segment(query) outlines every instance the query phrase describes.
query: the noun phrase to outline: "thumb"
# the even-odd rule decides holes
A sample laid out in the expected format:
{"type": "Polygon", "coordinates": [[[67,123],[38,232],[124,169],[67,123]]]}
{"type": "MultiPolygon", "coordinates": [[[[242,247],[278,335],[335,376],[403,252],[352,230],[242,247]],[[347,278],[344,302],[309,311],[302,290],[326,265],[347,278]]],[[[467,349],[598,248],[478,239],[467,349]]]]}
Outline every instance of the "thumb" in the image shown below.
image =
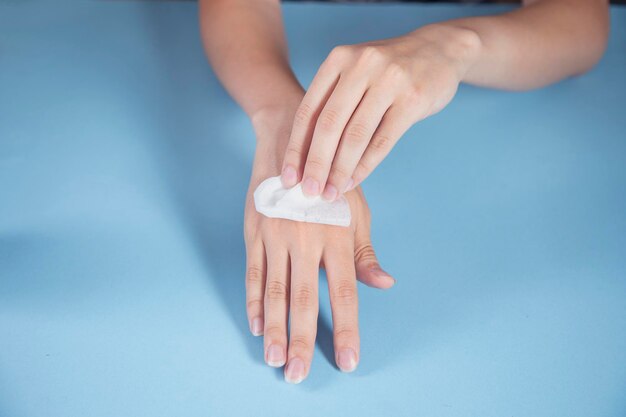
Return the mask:
{"type": "Polygon", "coordinates": [[[381,289],[387,289],[393,286],[396,282],[394,278],[382,269],[378,261],[369,236],[365,236],[359,241],[355,242],[355,264],[357,276],[357,279],[368,286],[381,289]]]}

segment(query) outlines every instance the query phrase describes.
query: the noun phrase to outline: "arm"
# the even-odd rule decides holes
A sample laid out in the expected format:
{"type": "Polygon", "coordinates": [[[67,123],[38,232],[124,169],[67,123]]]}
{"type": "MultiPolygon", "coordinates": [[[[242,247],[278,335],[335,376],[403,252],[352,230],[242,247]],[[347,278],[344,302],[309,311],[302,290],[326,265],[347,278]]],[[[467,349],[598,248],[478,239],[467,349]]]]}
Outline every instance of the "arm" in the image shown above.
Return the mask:
{"type": "Polygon", "coordinates": [[[280,5],[279,0],[199,0],[201,33],[207,56],[217,76],[230,94],[253,120],[265,112],[282,109],[288,101],[296,107],[302,97],[303,91],[289,65],[280,5]]]}
{"type": "Polygon", "coordinates": [[[349,228],[318,225],[264,217],[255,211],[252,194],[257,185],[267,177],[278,175],[296,110],[305,94],[289,67],[278,0],[200,0],[200,13],[202,35],[207,54],[217,75],[230,93],[251,118],[257,138],[255,160],[246,203],[244,226],[246,249],[246,304],[250,330],[255,336],[264,335],[265,360],[269,366],[279,367],[285,365],[285,380],[295,383],[302,381],[309,372],[315,344],[318,304],[318,276],[320,264],[324,264],[327,273],[333,318],[334,343],[338,368],[348,372],[354,370],[359,360],[359,345],[356,278],[373,287],[389,288],[395,281],[380,268],[371,245],[369,212],[362,191],[358,189],[347,195],[353,217],[349,228]],[[289,318],[289,341],[287,328],[289,318]]]}
{"type": "Polygon", "coordinates": [[[442,24],[454,27],[472,30],[480,38],[480,51],[462,81],[477,85],[504,89],[523,90],[541,87],[570,76],[577,75],[589,70],[599,61],[606,47],[609,29],[608,1],[602,0],[526,0],[523,7],[507,14],[454,20],[442,24]]]}
{"type": "Polygon", "coordinates": [[[302,180],[304,192],[332,200],[361,183],[380,164],[403,134],[415,123],[442,110],[453,98],[460,82],[511,90],[524,90],[543,86],[590,69],[600,58],[606,46],[608,34],[608,5],[606,0],[527,0],[522,8],[502,15],[466,18],[427,25],[403,36],[361,44],[336,47],[321,66],[298,109],[282,167],[282,181],[286,187],[302,180]]]}

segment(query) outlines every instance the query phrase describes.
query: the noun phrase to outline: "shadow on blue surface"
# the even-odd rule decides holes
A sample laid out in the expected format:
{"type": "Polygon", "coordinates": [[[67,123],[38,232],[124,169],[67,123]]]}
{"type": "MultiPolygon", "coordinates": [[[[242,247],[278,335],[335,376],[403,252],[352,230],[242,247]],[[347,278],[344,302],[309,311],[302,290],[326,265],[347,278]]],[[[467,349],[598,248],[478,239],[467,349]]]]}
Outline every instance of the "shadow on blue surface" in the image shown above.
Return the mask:
{"type": "MultiPolygon", "coordinates": [[[[259,364],[263,363],[263,338],[254,338],[249,333],[245,309],[245,255],[242,226],[244,205],[252,158],[254,137],[246,118],[218,84],[203,56],[196,53],[197,49],[180,46],[189,40],[188,33],[171,25],[179,20],[146,8],[146,16],[161,58],[160,67],[167,75],[168,83],[161,85],[160,102],[157,108],[160,122],[149,148],[158,149],[164,183],[168,185],[178,216],[206,269],[206,276],[239,332],[250,356],[259,364]],[[206,100],[207,96],[222,96],[213,100],[206,100]],[[200,107],[197,103],[204,103],[209,107],[200,107]],[[220,196],[213,201],[212,195],[220,196]]],[[[358,375],[365,376],[379,371],[392,361],[403,360],[419,363],[430,349],[434,349],[448,330],[461,327],[474,305],[492,297],[492,292],[497,290],[498,275],[481,277],[496,284],[487,290],[484,283],[459,287],[460,298],[450,293],[434,293],[428,289],[415,296],[413,303],[394,303],[387,299],[387,304],[361,310],[362,321],[370,323],[363,331],[363,353],[377,360],[361,363],[358,375]],[[403,323],[395,318],[413,316],[420,326],[403,330],[403,323]],[[380,328],[388,331],[381,339],[380,328]],[[407,346],[413,347],[408,358],[407,346]],[[424,299],[424,294],[430,294],[430,299],[424,299]]],[[[318,323],[317,347],[331,367],[315,368],[304,389],[315,390],[327,384],[335,371],[331,323],[326,309],[321,305],[318,323]]],[[[439,282],[437,274],[458,273],[453,266],[453,272],[444,269],[429,277],[400,277],[411,282],[400,283],[393,291],[413,291],[426,281],[439,282]]],[[[377,291],[361,287],[362,298],[371,303],[377,296],[377,291]]],[[[403,254],[406,259],[415,259],[415,246],[404,245],[410,251],[403,254]]],[[[315,68],[316,53],[304,60],[309,68],[315,68]]],[[[387,236],[385,240],[391,240],[401,247],[408,236],[397,239],[387,236]]],[[[414,202],[416,213],[433,207],[414,202]]],[[[320,292],[324,304],[326,283],[321,281],[320,292]]],[[[340,28],[334,25],[329,29],[340,39],[340,28]]],[[[426,190],[438,190],[436,180],[426,190]]],[[[389,197],[379,196],[372,201],[387,201],[389,197]]],[[[277,378],[282,379],[282,370],[276,370],[277,378]]],[[[376,190],[387,190],[391,188],[382,186],[376,190]]],[[[398,254],[404,250],[396,246],[398,254]]]]}
{"type": "MultiPolygon", "coordinates": [[[[0,40],[4,57],[0,74],[0,374],[0,412],[1,416],[234,415],[276,416],[293,409],[301,416],[509,416],[623,416],[626,373],[626,263],[626,175],[623,106],[626,59],[624,10],[613,9],[613,33],[605,59],[589,74],[534,92],[511,94],[465,87],[443,112],[414,126],[364,187],[373,213],[373,235],[380,259],[399,281],[392,291],[382,292],[359,286],[362,361],[357,371],[347,376],[334,369],[327,293],[322,277],[319,344],[309,380],[295,388],[283,383],[281,373],[262,364],[262,341],[248,334],[244,297],[243,206],[254,142],[248,121],[221,88],[209,70],[198,37],[194,2],[91,2],[75,5],[0,2],[0,40]]],[[[392,36],[415,26],[458,15],[497,12],[496,7],[412,6],[326,6],[303,4],[284,7],[295,70],[305,85],[332,45],[392,36]]]]}

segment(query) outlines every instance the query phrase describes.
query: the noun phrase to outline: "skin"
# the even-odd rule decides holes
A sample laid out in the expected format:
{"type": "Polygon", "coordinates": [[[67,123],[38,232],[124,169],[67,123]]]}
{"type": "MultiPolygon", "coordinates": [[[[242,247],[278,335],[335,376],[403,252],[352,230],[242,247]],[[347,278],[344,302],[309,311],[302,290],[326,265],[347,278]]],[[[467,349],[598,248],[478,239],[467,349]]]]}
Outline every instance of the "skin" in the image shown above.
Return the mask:
{"type": "Polygon", "coordinates": [[[606,44],[608,21],[606,2],[593,0],[545,0],[530,3],[518,11],[499,16],[462,19],[426,26],[396,38],[361,44],[336,47],[322,64],[297,111],[282,168],[282,184],[288,188],[303,180],[303,191],[313,197],[321,193],[325,199],[332,200],[362,182],[380,164],[400,138],[412,125],[442,110],[453,98],[461,82],[506,89],[521,90],[540,87],[588,70],[601,56],[606,44]]]}
{"type": "Polygon", "coordinates": [[[328,279],[328,288],[331,301],[336,363],[341,370],[349,372],[355,369],[359,359],[358,304],[356,277],[366,284],[378,288],[390,288],[395,282],[379,265],[370,240],[370,213],[360,187],[345,195],[351,207],[352,221],[349,228],[297,222],[264,217],[255,210],[252,195],[258,184],[268,177],[278,174],[282,159],[284,146],[276,148],[275,141],[287,143],[294,110],[281,116],[276,112],[271,124],[255,125],[258,144],[246,204],[244,233],[247,255],[246,298],[251,333],[264,336],[264,357],[269,366],[278,367],[288,364],[285,370],[285,380],[297,384],[308,375],[313,354],[318,312],[318,274],[320,266],[325,267],[328,279]],[[288,338],[288,316],[291,320],[288,338]]]}
{"type": "Polygon", "coordinates": [[[551,0],[525,1],[520,9],[500,15],[459,19],[430,24],[394,38],[333,48],[305,93],[289,66],[280,6],[277,0],[200,0],[200,18],[204,48],[218,78],[251,119],[256,135],[257,147],[246,207],[245,220],[247,313],[252,334],[264,336],[265,361],[271,366],[285,366],[285,379],[296,384],[308,375],[313,354],[318,308],[318,276],[320,265],[327,270],[333,315],[334,341],[337,366],[344,371],[353,371],[360,360],[356,279],[376,288],[390,288],[396,281],[379,266],[370,241],[370,212],[359,184],[381,163],[406,130],[419,121],[442,110],[452,100],[461,82],[487,87],[512,90],[535,89],[588,70],[601,58],[608,38],[608,6],[606,0],[551,0]],[[354,217],[349,228],[301,223],[261,216],[253,209],[252,192],[263,179],[280,174],[285,187],[303,181],[304,192],[332,200],[345,193],[354,217]]]}

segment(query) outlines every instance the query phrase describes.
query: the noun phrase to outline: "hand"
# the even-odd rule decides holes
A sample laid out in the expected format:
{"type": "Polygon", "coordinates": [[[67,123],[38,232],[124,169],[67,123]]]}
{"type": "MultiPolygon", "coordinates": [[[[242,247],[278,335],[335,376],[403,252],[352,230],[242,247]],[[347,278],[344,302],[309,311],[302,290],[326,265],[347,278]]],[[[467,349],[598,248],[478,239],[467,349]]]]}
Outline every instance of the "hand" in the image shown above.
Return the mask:
{"type": "Polygon", "coordinates": [[[321,66],[295,115],[292,132],[282,166],[282,181],[284,186],[291,187],[303,179],[303,191],[309,195],[321,195],[326,199],[333,200],[343,193],[359,185],[387,155],[398,140],[411,125],[441,110],[451,101],[463,76],[475,58],[480,41],[475,32],[450,26],[430,25],[398,38],[356,45],[335,47],[321,66]]]}
{"type": "Polygon", "coordinates": [[[332,310],[336,364],[342,370],[348,372],[355,369],[359,360],[358,312],[356,278],[368,285],[379,288],[389,288],[396,282],[380,268],[370,241],[370,214],[362,192],[359,187],[346,195],[351,208],[352,220],[350,227],[341,227],[297,222],[281,219],[268,218],[255,211],[252,194],[255,188],[265,178],[278,174],[283,150],[288,138],[292,118],[280,116],[268,118],[274,123],[255,123],[258,137],[257,151],[246,205],[244,230],[247,256],[246,292],[248,317],[251,331],[254,335],[264,335],[265,360],[270,366],[279,367],[286,364],[285,380],[292,383],[299,383],[307,376],[313,356],[318,314],[318,276],[320,265],[324,265],[327,273],[332,310]],[[290,316],[289,342],[286,327],[290,316]],[[284,126],[281,120],[289,120],[284,126]]]}

